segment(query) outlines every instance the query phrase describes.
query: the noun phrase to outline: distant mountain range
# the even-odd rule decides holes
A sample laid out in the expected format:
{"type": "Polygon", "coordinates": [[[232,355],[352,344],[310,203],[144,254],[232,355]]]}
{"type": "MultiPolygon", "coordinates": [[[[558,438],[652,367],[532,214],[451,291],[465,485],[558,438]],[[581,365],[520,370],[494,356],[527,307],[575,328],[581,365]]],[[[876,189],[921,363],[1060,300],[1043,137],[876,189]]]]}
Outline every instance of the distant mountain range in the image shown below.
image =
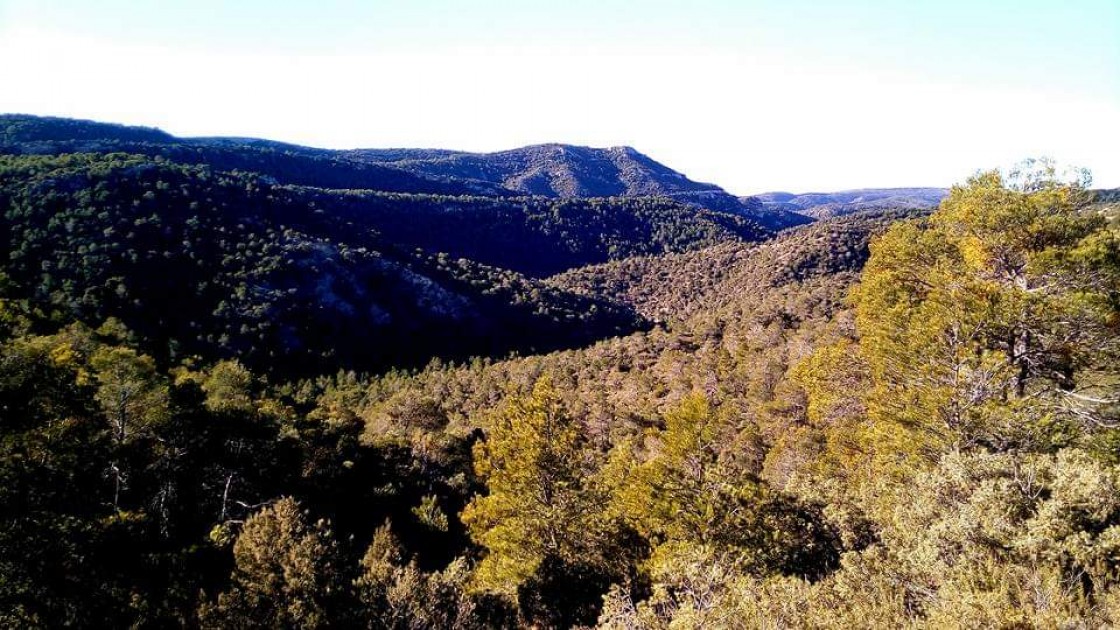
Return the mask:
{"type": "Polygon", "coordinates": [[[864,210],[929,208],[937,205],[948,189],[936,188],[861,189],[837,192],[795,194],[781,191],[737,198],[715,184],[697,182],[628,146],[596,148],[563,144],[543,144],[490,153],[476,153],[439,149],[411,149],[407,148],[330,150],[254,138],[234,137],[176,137],[158,129],[61,118],[21,115],[0,115],[0,153],[21,154],[102,153],[120,152],[165,158],[178,163],[204,164],[218,170],[254,172],[273,177],[280,183],[337,189],[353,189],[430,194],[505,197],[534,196],[559,199],[609,197],[665,197],[693,207],[745,216],[770,229],[779,229],[864,210]]]}
{"type": "MultiPolygon", "coordinates": [[[[681,284],[705,288],[720,277],[721,270],[785,228],[863,209],[928,207],[945,193],[938,188],[803,195],[780,193],[738,199],[718,186],[694,181],[630,147],[595,148],[550,144],[485,154],[423,149],[326,150],[251,138],[178,138],[157,129],[22,115],[0,117],[0,286],[47,313],[96,324],[111,316],[123,321],[158,359],[173,362],[189,356],[236,357],[257,368],[294,376],[339,366],[364,369],[422,365],[434,356],[450,359],[536,352],[579,346],[679,318],[689,308],[673,296],[681,284]],[[679,269],[665,287],[653,290],[663,270],[679,269]]],[[[856,249],[827,243],[818,247],[857,261],[856,249]]]]}
{"type": "Polygon", "coordinates": [[[751,198],[737,198],[714,184],[696,182],[626,145],[602,149],[562,144],[544,144],[491,153],[473,153],[439,150],[408,149],[360,150],[346,152],[347,156],[392,166],[418,176],[500,186],[515,193],[555,198],[663,196],[705,209],[743,214],[769,227],[779,228],[806,223],[805,218],[783,208],[768,208],[751,198]]]}
{"type": "Polygon", "coordinates": [[[900,209],[908,210],[934,208],[950,192],[944,188],[888,188],[882,189],[868,188],[836,192],[795,194],[786,192],[771,192],[741,199],[754,199],[761,203],[765,211],[795,213],[815,219],[824,219],[869,210],[900,209]]]}
{"type": "Polygon", "coordinates": [[[524,194],[551,197],[668,196],[724,191],[715,185],[695,182],[629,147],[616,147],[601,149],[560,144],[545,144],[492,153],[469,153],[449,151],[401,149],[372,150],[368,149],[350,151],[347,155],[374,162],[386,163],[415,174],[428,176],[499,183],[506,189],[524,194]]]}
{"type": "Polygon", "coordinates": [[[538,145],[493,153],[478,153],[425,149],[379,149],[327,150],[252,138],[178,138],[157,129],[57,118],[22,115],[0,115],[0,152],[22,154],[101,153],[121,152],[163,157],[175,162],[202,164],[218,169],[249,171],[269,175],[284,183],[330,188],[454,195],[535,196],[554,198],[627,197],[666,197],[697,208],[742,215],[774,230],[809,222],[803,216],[782,208],[768,208],[752,198],[738,198],[713,184],[696,182],[630,147],[594,148],[559,144],[538,145]]]}
{"type": "Polygon", "coordinates": [[[60,118],[19,115],[0,115],[0,153],[23,155],[53,155],[75,153],[125,153],[163,159],[171,162],[204,165],[219,171],[253,172],[270,177],[280,183],[337,189],[356,189],[429,194],[507,196],[513,194],[493,185],[440,180],[416,176],[398,169],[347,158],[341,152],[248,138],[178,138],[156,129],[60,118]]]}
{"type": "Polygon", "coordinates": [[[544,285],[543,278],[572,268],[635,256],[690,251],[720,243],[765,241],[775,232],[743,212],[711,210],[651,192],[675,190],[703,187],[664,167],[646,166],[645,176],[627,167],[592,178],[594,149],[571,166],[585,183],[539,195],[505,186],[505,180],[403,168],[352,152],[330,151],[244,138],[177,139],[158,130],[53,118],[0,115],[0,290],[61,317],[97,324],[112,316],[124,322],[159,360],[176,361],[188,356],[235,357],[259,369],[295,375],[341,366],[363,369],[421,365],[433,357],[457,359],[578,346],[650,325],[628,307],[544,285]]]}

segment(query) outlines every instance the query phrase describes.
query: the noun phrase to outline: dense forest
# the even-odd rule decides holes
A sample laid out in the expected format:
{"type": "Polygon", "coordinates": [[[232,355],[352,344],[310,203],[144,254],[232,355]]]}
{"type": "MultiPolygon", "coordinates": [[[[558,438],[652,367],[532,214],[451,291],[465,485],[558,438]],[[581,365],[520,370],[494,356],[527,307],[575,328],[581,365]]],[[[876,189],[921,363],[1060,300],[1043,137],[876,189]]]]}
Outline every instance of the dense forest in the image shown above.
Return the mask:
{"type": "Polygon", "coordinates": [[[9,114],[0,116],[0,153],[38,155],[73,153],[126,153],[190,164],[203,164],[222,171],[238,170],[257,173],[291,184],[337,189],[358,189],[443,195],[534,196],[555,199],[623,197],[638,198],[665,197],[687,206],[743,216],[773,229],[808,223],[810,219],[783,206],[769,207],[754,198],[738,198],[712,184],[695,182],[629,147],[602,149],[559,144],[532,146],[490,154],[476,154],[453,151],[402,149],[327,150],[256,139],[234,138],[178,138],[156,129],[56,118],[9,114]]]}
{"type": "Polygon", "coordinates": [[[29,295],[59,311],[59,317],[98,321],[113,315],[148,341],[157,357],[175,360],[192,355],[235,357],[250,365],[274,364],[284,372],[301,365],[314,370],[365,369],[422,364],[430,357],[458,358],[565,347],[644,327],[645,323],[625,306],[563,292],[538,281],[540,276],[580,265],[633,255],[693,249],[724,241],[765,238],[771,232],[740,216],[693,209],[660,198],[561,200],[455,197],[287,187],[251,175],[120,154],[55,156],[0,156],[0,247],[9,279],[29,295]]]}
{"type": "Polygon", "coordinates": [[[828,218],[862,211],[892,209],[922,209],[937,205],[948,193],[948,189],[938,188],[890,188],[886,189],[860,189],[830,193],[816,193],[796,194],[777,192],[759,194],[754,197],[766,209],[771,211],[784,210],[817,219],[828,218]]]}
{"type": "MultiPolygon", "coordinates": [[[[235,166],[185,151],[124,150],[115,143],[174,144],[158,130],[95,127],[80,121],[10,117],[0,162],[0,627],[407,628],[852,628],[1107,627],[1120,625],[1120,230],[1116,191],[1092,191],[1041,162],[1010,173],[986,170],[953,188],[935,210],[904,206],[856,212],[777,231],[744,214],[697,207],[665,196],[537,197],[490,191],[416,167],[417,189],[331,184],[285,171],[247,168],[264,151],[284,151],[260,140],[208,139],[208,145],[245,158],[235,166]]],[[[327,171],[343,157],[296,153],[327,171]]]]}

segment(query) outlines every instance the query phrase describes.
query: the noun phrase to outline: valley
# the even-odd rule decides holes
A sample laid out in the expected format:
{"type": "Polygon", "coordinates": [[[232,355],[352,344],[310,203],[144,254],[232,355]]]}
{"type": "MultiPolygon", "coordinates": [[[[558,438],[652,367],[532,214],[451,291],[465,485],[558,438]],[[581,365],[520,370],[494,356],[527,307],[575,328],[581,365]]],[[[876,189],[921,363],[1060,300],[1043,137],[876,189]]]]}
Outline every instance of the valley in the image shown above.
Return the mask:
{"type": "Polygon", "coordinates": [[[986,170],[955,186],[736,197],[715,184],[698,183],[633,149],[547,144],[487,154],[431,149],[318,149],[253,138],[178,138],[156,129],[56,118],[3,114],[0,133],[0,627],[382,628],[1103,627],[1119,622],[1120,440],[1117,425],[1120,269],[1116,192],[1060,179],[1047,161],[1027,163],[1032,179],[986,170]]]}

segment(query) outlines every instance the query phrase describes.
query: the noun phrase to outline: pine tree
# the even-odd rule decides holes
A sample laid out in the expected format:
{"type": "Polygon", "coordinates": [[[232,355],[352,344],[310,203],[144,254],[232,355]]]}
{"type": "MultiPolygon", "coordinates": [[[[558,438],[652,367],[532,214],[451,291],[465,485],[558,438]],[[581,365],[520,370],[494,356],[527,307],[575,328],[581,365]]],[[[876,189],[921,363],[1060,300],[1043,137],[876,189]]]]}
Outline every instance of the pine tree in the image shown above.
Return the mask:
{"type": "Polygon", "coordinates": [[[322,520],[309,525],[299,504],[291,498],[283,498],[248,519],[233,546],[234,564],[231,589],[219,595],[215,603],[204,604],[199,613],[204,627],[225,628],[271,627],[276,628],[323,628],[339,624],[345,618],[347,586],[337,558],[338,551],[328,524],[322,520]]]}
{"type": "Polygon", "coordinates": [[[513,397],[492,417],[486,439],[477,444],[474,452],[476,473],[487,483],[488,495],[475,497],[461,515],[472,537],[488,551],[477,569],[478,588],[514,596],[518,587],[535,572],[547,557],[570,563],[586,562],[594,555],[600,515],[604,501],[589,480],[593,471],[584,448],[585,437],[581,424],[567,412],[549,380],[545,377],[537,382],[528,397],[513,397]]]}
{"type": "Polygon", "coordinates": [[[875,243],[856,295],[860,350],[869,367],[872,387],[867,399],[869,416],[882,428],[874,436],[927,460],[950,446],[984,445],[995,449],[1055,447],[1069,436],[1071,423],[1107,424],[1107,405],[1095,404],[1115,400],[1116,359],[1120,356],[1120,338],[1115,334],[1120,286],[1120,238],[1097,216],[1079,211],[1087,200],[1082,185],[1059,182],[1045,164],[1042,172],[1006,178],[998,172],[981,173],[953,191],[926,224],[897,224],[875,243]],[[886,434],[901,430],[911,441],[903,443],[886,434]]]}

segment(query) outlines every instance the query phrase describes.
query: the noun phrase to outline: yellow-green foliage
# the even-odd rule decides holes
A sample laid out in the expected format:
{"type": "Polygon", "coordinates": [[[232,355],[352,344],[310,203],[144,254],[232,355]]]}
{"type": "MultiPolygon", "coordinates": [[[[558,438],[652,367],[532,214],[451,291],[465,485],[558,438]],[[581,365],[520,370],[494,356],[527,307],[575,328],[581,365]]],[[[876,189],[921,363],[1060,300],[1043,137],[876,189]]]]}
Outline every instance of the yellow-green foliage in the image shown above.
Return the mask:
{"type": "Polygon", "coordinates": [[[330,626],[330,601],[340,595],[339,568],[334,561],[335,545],[326,522],[307,523],[299,504],[290,498],[284,498],[259,512],[247,520],[233,547],[235,566],[231,589],[220,595],[216,603],[204,605],[201,614],[203,626],[217,628],[265,626],[295,628],[317,628],[330,626]]]}
{"type": "Polygon", "coordinates": [[[584,436],[579,422],[567,412],[548,379],[540,379],[528,397],[513,396],[491,419],[486,439],[477,445],[474,452],[476,473],[487,484],[488,494],[476,497],[461,515],[472,536],[487,552],[477,570],[477,587],[510,595],[534,572],[547,556],[572,562],[585,555],[594,541],[603,500],[587,481],[593,470],[583,448],[584,436]]]}
{"type": "Polygon", "coordinates": [[[750,481],[743,479],[744,488],[738,488],[732,481],[730,472],[720,456],[728,436],[727,430],[711,410],[706,399],[698,394],[686,399],[675,409],[666,415],[666,428],[653,435],[655,454],[647,461],[637,465],[619,485],[616,501],[642,532],[656,542],[675,540],[712,541],[733,511],[730,507],[738,494],[749,492],[750,481]]]}
{"type": "MultiPolygon", "coordinates": [[[[852,296],[856,330],[820,347],[789,371],[789,381],[806,395],[802,404],[786,389],[787,402],[776,401],[765,408],[788,419],[770,442],[762,475],[800,498],[825,504],[820,514],[847,548],[837,569],[816,580],[758,572],[707,539],[681,537],[656,547],[647,564],[653,594],[643,599],[620,587],[609,592],[599,624],[613,628],[854,628],[1105,627],[1116,622],[1120,567],[1120,473],[1114,454],[1120,379],[1117,325],[1120,320],[1120,237],[1095,214],[1081,212],[1086,196],[1080,185],[1059,183],[1045,164],[1032,174],[1007,176],[983,172],[954,190],[929,219],[897,223],[871,245],[872,255],[852,296]]],[[[719,463],[718,457],[683,459],[656,454],[632,475],[633,486],[621,494],[659,496],[650,481],[681,474],[683,461],[719,463]]],[[[678,499],[661,508],[650,499],[638,511],[649,522],[656,514],[686,515],[704,502],[678,499]]],[[[671,419],[662,439],[674,454],[672,435],[693,439],[704,431],[683,432],[671,419]]]]}
{"type": "Polygon", "coordinates": [[[1082,187],[1056,182],[1044,166],[1032,175],[981,173],[954,191],[931,217],[885,215],[820,222],[755,247],[727,246],[666,258],[651,257],[575,272],[549,282],[626,304],[665,322],[648,330],[568,351],[457,365],[435,361],[419,373],[396,371],[371,378],[347,371],[290,384],[251,371],[236,359],[211,363],[149,346],[115,321],[97,328],[46,321],[30,299],[12,300],[0,281],[0,625],[104,627],[303,627],[432,628],[529,627],[694,628],[1094,628],[1120,625],[1120,231],[1084,208],[1082,187]],[[870,250],[857,290],[848,293],[870,250]]]}
{"type": "Polygon", "coordinates": [[[1069,439],[1068,422],[1094,418],[1097,410],[1083,407],[1076,390],[1091,390],[1111,380],[1099,372],[1115,372],[1117,345],[1115,330],[1117,278],[1115,235],[1108,233],[1100,217],[1078,212],[1085,196],[1078,186],[1037,179],[1015,188],[996,171],[976,175],[966,186],[956,187],[927,224],[901,223],[872,245],[872,254],[855,295],[861,354],[870,368],[870,388],[866,398],[869,417],[889,431],[907,434],[907,441],[891,440],[891,447],[933,461],[948,447],[982,445],[994,448],[1045,448],[1062,445],[1069,439]]]}

